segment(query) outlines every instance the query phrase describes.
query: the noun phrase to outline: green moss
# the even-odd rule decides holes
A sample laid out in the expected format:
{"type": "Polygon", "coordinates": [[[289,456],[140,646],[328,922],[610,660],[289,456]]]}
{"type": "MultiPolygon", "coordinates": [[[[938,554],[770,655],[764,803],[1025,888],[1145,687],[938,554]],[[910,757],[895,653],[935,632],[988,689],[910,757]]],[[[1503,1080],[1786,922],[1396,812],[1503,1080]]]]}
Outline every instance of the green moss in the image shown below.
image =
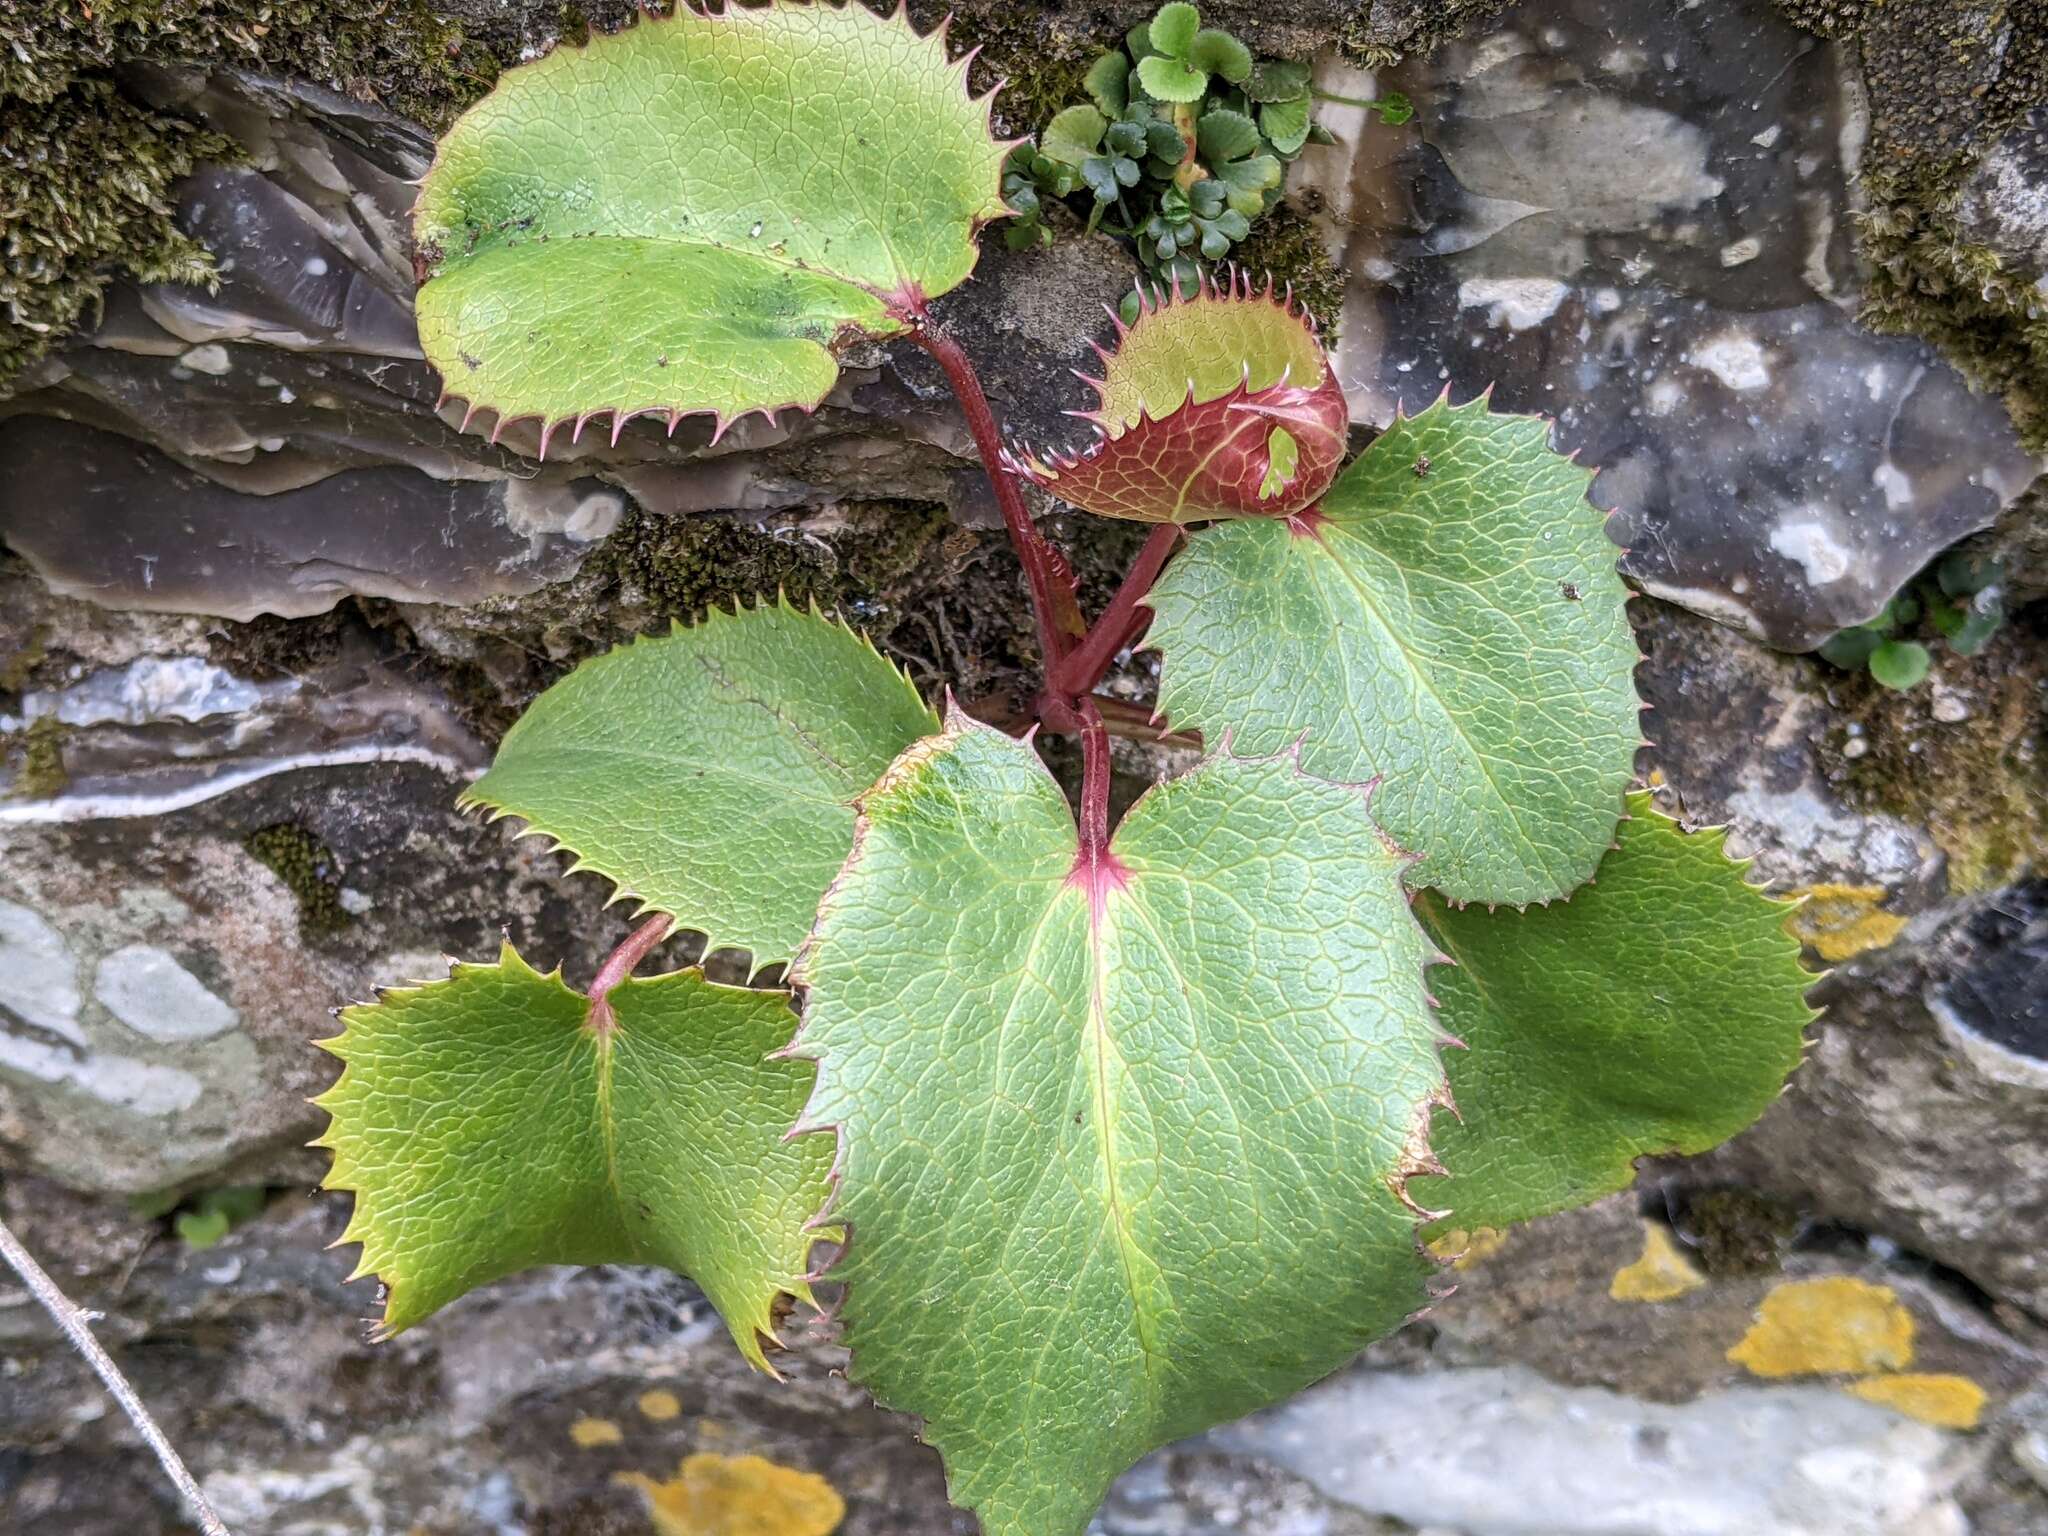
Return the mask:
{"type": "Polygon", "coordinates": [[[1496,16],[1506,9],[1511,0],[1369,0],[1338,36],[1339,50],[1351,61],[1369,69],[1385,69],[1410,56],[1424,56],[1463,31],[1474,22],[1496,16]]]}
{"type": "Polygon", "coordinates": [[[1686,1205],[1685,1224],[1706,1272],[1716,1278],[1754,1276],[1776,1272],[1781,1266],[1783,1254],[1798,1225],[1795,1211],[1783,1203],[1750,1190],[1726,1189],[1696,1195],[1686,1205]]]}
{"type": "Polygon", "coordinates": [[[172,189],[200,162],[240,159],[235,142],[123,93],[115,69],[127,60],[218,63],[316,82],[439,127],[490,86],[499,68],[488,49],[466,47],[461,32],[422,0],[95,0],[0,6],[0,221],[9,231],[0,249],[0,309],[12,323],[0,328],[0,389],[75,327],[93,320],[102,294],[113,278],[214,285],[211,257],[172,222],[172,189]]]}
{"type": "Polygon", "coordinates": [[[94,4],[66,3],[0,9],[0,96],[47,103],[71,89],[78,80],[132,59],[216,63],[311,80],[438,127],[490,85],[499,67],[486,50],[467,48],[460,26],[436,14],[427,0],[95,0],[94,4]]]}
{"type": "Polygon", "coordinates": [[[1867,18],[1869,7],[1868,0],[1777,0],[1778,7],[1794,24],[1823,37],[1838,38],[1852,36],[1867,18]]]}
{"type": "Polygon", "coordinates": [[[1246,239],[1238,245],[1232,259],[1254,278],[1270,272],[1277,285],[1291,285],[1296,300],[1317,320],[1327,345],[1333,345],[1346,287],[1346,274],[1331,256],[1309,213],[1291,199],[1278,203],[1261,216],[1246,239]]]}
{"type": "Polygon", "coordinates": [[[309,940],[328,939],[348,927],[353,919],[341,902],[337,863],[326,846],[302,827],[280,822],[249,833],[243,845],[250,856],[270,869],[282,881],[298,903],[301,936],[309,940]]]}
{"type": "Polygon", "coordinates": [[[35,671],[47,657],[48,623],[38,623],[30,631],[26,640],[15,650],[0,659],[0,694],[19,695],[26,691],[35,671]]]}
{"type": "Polygon", "coordinates": [[[923,0],[912,8],[913,19],[922,27],[930,27],[950,14],[949,49],[955,54],[979,48],[970,83],[978,93],[1002,85],[994,106],[997,132],[1012,135],[1034,132],[1064,107],[1083,98],[1082,81],[1094,60],[1120,40],[1114,27],[1095,32],[1078,30],[1064,18],[1003,0],[954,6],[923,0]]]}
{"type": "Polygon", "coordinates": [[[1951,165],[1917,165],[1910,163],[1868,167],[1861,179],[1869,207],[1858,219],[1861,248],[1870,269],[1860,319],[1874,331],[1917,334],[1933,342],[1976,387],[1998,392],[2004,399],[2026,450],[2048,453],[2048,310],[2041,307],[2033,283],[2006,269],[1996,252],[1967,240],[1955,214],[1961,177],[1951,165]]]}
{"type": "Polygon", "coordinates": [[[1864,207],[1857,220],[1859,249],[1869,269],[1861,318],[1874,331],[1917,334],[1934,343],[1975,386],[2001,393],[2028,451],[2048,451],[2048,316],[2031,281],[2005,268],[1997,254],[1971,238],[1958,214],[1964,186],[1988,150],[2048,98],[2048,28],[2004,6],[1956,6],[1945,0],[1779,0],[1781,11],[1813,32],[1855,44],[1864,68],[1872,125],[1860,178],[1864,207]]]}
{"type": "Polygon", "coordinates": [[[214,284],[211,260],[203,248],[176,229],[171,219],[173,188],[203,159],[233,159],[239,152],[231,141],[172,116],[135,105],[103,79],[83,78],[47,101],[0,101],[0,181],[9,235],[0,246],[0,307],[13,323],[0,329],[0,386],[95,310],[102,292],[117,270],[141,280],[214,284]]]}
{"type": "Polygon", "coordinates": [[[586,564],[585,575],[618,584],[629,600],[663,619],[699,620],[711,605],[730,606],[734,600],[752,602],[784,591],[795,602],[815,601],[828,608],[837,601],[840,586],[834,553],[795,536],[780,538],[734,521],[716,517],[663,518],[634,507],[586,564]]]}
{"type": "Polygon", "coordinates": [[[2040,711],[2042,637],[2025,621],[2008,625],[1977,657],[1942,654],[1933,687],[1893,693],[1858,672],[1830,679],[1841,729],[1832,739],[1861,743],[1861,756],[1836,758],[1828,764],[1829,778],[1846,805],[1925,827],[1946,857],[1949,890],[1957,896],[1993,890],[2048,867],[2048,720],[2040,711]],[[1941,694],[1963,698],[1970,712],[1962,720],[1937,720],[1933,711],[1941,694]]]}
{"type": "Polygon", "coordinates": [[[70,777],[63,758],[62,743],[67,728],[53,716],[42,716],[31,722],[22,740],[22,760],[14,778],[12,789],[13,796],[26,799],[46,799],[56,797],[69,785],[70,777]]]}

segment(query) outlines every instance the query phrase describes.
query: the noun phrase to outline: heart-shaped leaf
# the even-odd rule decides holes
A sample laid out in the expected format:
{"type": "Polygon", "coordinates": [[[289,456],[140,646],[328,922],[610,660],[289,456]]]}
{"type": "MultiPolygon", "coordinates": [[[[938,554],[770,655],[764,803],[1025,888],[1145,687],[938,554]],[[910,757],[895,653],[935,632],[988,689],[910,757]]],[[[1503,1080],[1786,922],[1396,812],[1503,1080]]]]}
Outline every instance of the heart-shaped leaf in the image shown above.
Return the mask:
{"type": "Polygon", "coordinates": [[[828,1138],[786,1139],[815,1076],[810,1064],[766,1059],[787,1043],[795,1022],[784,993],[711,985],[695,970],[621,982],[598,1004],[531,968],[507,945],[496,965],[455,965],[448,980],[384,992],[381,1001],[343,1010],[344,1033],[322,1045],[346,1064],[340,1080],[316,1101],[332,1118],[318,1144],[334,1153],[326,1187],[354,1191],[354,1212],[342,1240],[363,1245],[357,1275],[377,1274],[387,1290],[382,1336],[410,1327],[473,1288],[540,1264],[657,1264],[690,1275],[721,1313],[743,1353],[761,1369],[779,1295],[810,1301],[808,1251],[823,1233],[808,1227],[825,1202],[833,1152],[828,1138]]]}
{"type": "Polygon", "coordinates": [[[1329,485],[1345,450],[1348,418],[1343,397],[1309,317],[1271,291],[1256,292],[1240,278],[1221,288],[1205,280],[1191,297],[1176,284],[1170,299],[1143,298],[1136,322],[1127,328],[1119,320],[1116,350],[1096,349],[1104,364],[1104,378],[1087,380],[1100,396],[1097,410],[1085,414],[1099,432],[1097,441],[1080,455],[1020,458],[1022,472],[1060,498],[1096,514],[1154,522],[1185,522],[1251,516],[1287,517],[1314,502],[1329,485]],[[1276,448],[1286,456],[1276,469],[1276,448]]]}
{"type": "Polygon", "coordinates": [[[1189,64],[1234,84],[1242,84],[1249,80],[1253,69],[1253,56],[1245,45],[1230,33],[1218,29],[1206,28],[1196,33],[1184,52],[1189,64]]]}
{"type": "Polygon", "coordinates": [[[788,960],[811,925],[818,899],[852,846],[854,800],[908,744],[940,727],[907,679],[860,635],[785,602],[730,614],[714,610],[702,624],[631,644],[585,663],[542,695],[508,733],[490,770],[464,793],[461,803],[519,817],[578,856],[572,869],[599,872],[650,911],[667,913],[714,944],[746,949],[761,966],[788,960]]]}
{"type": "Polygon", "coordinates": [[[1200,99],[1208,86],[1208,73],[1190,65],[1185,59],[1158,54],[1150,54],[1138,60],[1137,77],[1149,95],[1162,102],[1192,102],[1200,99]]]}
{"type": "Polygon", "coordinates": [[[968,97],[964,61],[949,62],[940,36],[918,36],[902,11],[886,21],[862,7],[780,1],[703,15],[687,7],[514,69],[444,135],[414,212],[424,283],[416,305],[422,345],[450,392],[505,419],[533,417],[552,427],[610,412],[615,430],[636,413],[714,413],[720,430],[745,412],[816,407],[837,378],[836,354],[849,340],[901,331],[908,307],[959,284],[975,265],[977,228],[1007,213],[998,190],[1006,148],[988,131],[988,101],[968,97]]]}
{"type": "Polygon", "coordinates": [[[1307,141],[1311,119],[1311,100],[1306,94],[1289,100],[1262,104],[1259,109],[1259,127],[1280,154],[1291,155],[1300,150],[1307,141]]]}
{"type": "Polygon", "coordinates": [[[1156,613],[1148,643],[1164,655],[1160,705],[1174,725],[1216,736],[1229,729],[1243,751],[1273,751],[1301,736],[1305,770],[1349,782],[1385,775],[1374,814],[1400,843],[1425,855],[1409,878],[1458,900],[1518,904],[1557,898],[1589,878],[1612,839],[1640,737],[1632,671],[1638,657],[1602,516],[1584,497],[1590,473],[1549,449],[1542,419],[1489,413],[1484,399],[1453,408],[1446,400],[1394,424],[1335,482],[1316,513],[1286,523],[1249,518],[1195,533],[1147,600],[1156,613]]]}
{"type": "Polygon", "coordinates": [[[841,1267],[854,1372],[884,1403],[919,1414],[947,1461],[953,1498],[978,1510],[987,1536],[1079,1536],[1112,1478],[1152,1447],[1260,1406],[1325,1374],[1414,1309],[1425,1295],[1404,1180],[1427,1162],[1428,1117],[1443,1088],[1422,970],[1432,952],[1402,898],[1401,861],[1372,822],[1359,790],[1304,778],[1290,759],[1213,758],[1134,805],[1101,864],[1083,862],[1066,800],[1030,747],[954,714],[944,734],[910,749],[863,800],[858,842],[796,967],[807,996],[796,1051],[821,1063],[805,1124],[843,1128],[838,1210],[855,1233],[841,1267]]]}
{"type": "Polygon", "coordinates": [[[1172,0],[1156,13],[1148,28],[1150,42],[1161,54],[1179,57],[1187,54],[1199,31],[1199,13],[1197,7],[1182,0],[1172,0]]]}
{"type": "Polygon", "coordinates": [[[1743,882],[1743,866],[1726,859],[1718,829],[1686,835],[1639,793],[1595,879],[1562,903],[1521,912],[1456,909],[1429,892],[1418,900],[1425,924],[1456,964],[1430,974],[1444,1026],[1470,1049],[1445,1053],[1459,1119],[1438,1124],[1434,1147],[1451,1175],[1417,1183],[1417,1197],[1460,1228],[1498,1227],[1581,1204],[1627,1186],[1640,1155],[1703,1152],[1749,1125],[1770,1105],[1801,1056],[1803,1030],[1815,1017],[1803,994],[1815,979],[1798,964],[1799,945],[1782,928],[1787,907],[1743,882]]]}
{"type": "Polygon", "coordinates": [[[1259,129],[1251,119],[1240,113],[1224,109],[1217,109],[1203,114],[1197,128],[1197,148],[1204,162],[1212,165],[1224,161],[1242,158],[1256,150],[1260,142],[1259,129]]]}
{"type": "Polygon", "coordinates": [[[1078,167],[1100,148],[1106,125],[1104,115],[1092,106],[1081,104],[1063,110],[1048,123],[1040,138],[1041,153],[1055,161],[1078,167]]]}

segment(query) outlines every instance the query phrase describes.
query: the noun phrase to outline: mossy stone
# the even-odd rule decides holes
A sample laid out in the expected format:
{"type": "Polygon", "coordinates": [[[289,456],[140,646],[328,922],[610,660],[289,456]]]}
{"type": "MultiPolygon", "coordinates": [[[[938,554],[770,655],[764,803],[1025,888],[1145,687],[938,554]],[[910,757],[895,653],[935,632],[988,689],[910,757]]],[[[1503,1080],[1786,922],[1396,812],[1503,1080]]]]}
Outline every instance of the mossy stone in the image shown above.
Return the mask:
{"type": "Polygon", "coordinates": [[[280,822],[260,828],[247,835],[244,845],[250,856],[271,870],[293,895],[298,905],[301,937],[309,941],[331,938],[348,927],[354,919],[340,900],[341,890],[336,860],[326,846],[302,827],[280,822]]]}

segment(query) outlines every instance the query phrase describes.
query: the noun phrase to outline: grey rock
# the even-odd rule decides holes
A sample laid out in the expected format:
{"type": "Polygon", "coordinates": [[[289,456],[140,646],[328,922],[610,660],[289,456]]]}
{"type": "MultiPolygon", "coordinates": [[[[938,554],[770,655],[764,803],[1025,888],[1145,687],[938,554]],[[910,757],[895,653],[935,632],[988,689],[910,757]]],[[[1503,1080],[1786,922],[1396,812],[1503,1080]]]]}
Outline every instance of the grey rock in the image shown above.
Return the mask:
{"type": "MultiPolygon", "coordinates": [[[[714,446],[706,420],[557,434],[545,444],[539,423],[472,421],[422,359],[413,327],[408,210],[432,145],[415,125],[317,88],[235,72],[138,68],[137,89],[243,142],[253,165],[201,171],[180,188],[178,223],[217,253],[224,276],[219,294],[164,284],[116,286],[95,332],[41,365],[0,409],[0,535],[54,589],[112,607],[233,617],[317,615],[349,595],[461,606],[526,593],[573,571],[588,546],[616,526],[626,492],[652,513],[772,512],[860,496],[945,501],[963,523],[993,526],[998,516],[965,428],[924,357],[909,345],[861,348],[817,413],[742,420],[714,446]]],[[[1038,443],[1068,432],[1079,388],[1069,375],[1136,269],[1113,242],[1077,238],[1046,252],[985,251],[980,280],[938,305],[939,322],[986,335],[985,383],[1019,435],[1038,443]]]]}
{"type": "Polygon", "coordinates": [[[2014,274],[2039,285],[2048,280],[2048,106],[2042,106],[1990,148],[1959,192],[1957,220],[1972,240],[1991,249],[2014,274]]]}
{"type": "Polygon", "coordinates": [[[1647,1406],[1599,1389],[1560,1388],[1523,1369],[1503,1368],[1410,1375],[1355,1370],[1214,1436],[1224,1448],[1267,1460],[1307,1478],[1341,1504],[1478,1536],[1885,1536],[1928,1536],[1967,1529],[1952,1495],[1960,1460],[1947,1436],[1822,1386],[1739,1387],[1678,1407],[1647,1406]]]}
{"type": "Polygon", "coordinates": [[[1791,1199],[1940,1259],[1998,1296],[2038,1313],[2048,1312],[2048,1251],[2035,1237],[2048,1223],[2048,1073],[2044,1073],[2038,1013],[2044,977],[2038,928],[2048,899],[2038,884],[2005,891],[1941,923],[1924,941],[1899,946],[1834,979],[1817,995],[1829,1009],[1814,1031],[1815,1045],[1784,1097],[1744,1136],[1708,1156],[1698,1171],[1791,1199]]]}
{"type": "Polygon", "coordinates": [[[438,481],[400,468],[345,469],[304,486],[258,496],[221,486],[130,439],[55,419],[19,417],[0,425],[0,505],[7,505],[4,535],[53,591],[116,606],[247,620],[263,614],[297,617],[324,612],[348,594],[461,604],[530,592],[573,570],[584,547],[618,521],[624,498],[593,480],[438,481]],[[122,509],[116,517],[79,518],[79,507],[122,509]]]}
{"type": "MultiPolygon", "coordinates": [[[[1461,400],[1491,385],[1495,406],[1555,417],[1557,443],[1599,468],[1593,499],[1612,510],[1628,573],[1647,590],[1793,650],[1870,616],[1937,551],[1991,522],[2038,474],[1995,398],[1975,395],[1924,341],[1871,335],[1857,325],[1850,182],[1867,125],[1852,57],[1793,28],[1768,0],[1668,9],[1611,0],[1531,0],[1453,44],[1378,81],[1418,103],[1413,125],[1389,130],[1353,108],[1323,114],[1343,143],[1303,156],[1305,179],[1321,190],[1350,281],[1336,358],[1356,418],[1378,423],[1421,409],[1446,388],[1461,400]]],[[[1346,95],[1370,94],[1371,79],[1326,63],[1324,85],[1346,95]]],[[[1998,206],[2024,209],[2039,186],[2020,170],[1998,206]]]]}

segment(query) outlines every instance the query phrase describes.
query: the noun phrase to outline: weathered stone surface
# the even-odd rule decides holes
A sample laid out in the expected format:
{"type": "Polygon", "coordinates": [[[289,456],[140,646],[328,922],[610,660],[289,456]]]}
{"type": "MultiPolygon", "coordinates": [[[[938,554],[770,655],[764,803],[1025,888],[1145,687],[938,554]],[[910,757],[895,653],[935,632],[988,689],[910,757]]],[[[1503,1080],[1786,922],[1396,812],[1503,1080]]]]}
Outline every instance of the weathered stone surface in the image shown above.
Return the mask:
{"type": "MultiPolygon", "coordinates": [[[[850,1535],[968,1536],[914,1430],[829,1374],[844,1360],[824,1325],[799,1325],[786,1388],[748,1377],[689,1286],[645,1271],[541,1272],[489,1288],[386,1347],[362,1342],[373,1289],[344,1283],[340,1201],[310,1196],[328,1007],[494,945],[499,929],[580,979],[622,926],[601,885],[447,808],[517,709],[582,656],[717,603],[782,588],[843,607],[920,681],[1009,719],[1031,688],[1031,627],[966,434],[921,353],[863,347],[816,416],[709,437],[697,423],[556,442],[543,466],[531,428],[464,433],[413,343],[404,215],[431,139],[417,123],[303,82],[128,61],[123,98],[194,116],[250,153],[182,185],[173,217],[223,257],[222,292],[117,282],[96,331],[65,343],[1,403],[0,822],[0,1206],[87,1304],[240,1532],[659,1536],[647,1499],[688,1454],[757,1455],[837,1489],[850,1535]],[[267,1184],[265,1215],[198,1253],[125,1196],[267,1184]]],[[[2038,484],[1988,534],[2017,617],[1979,658],[1939,651],[1930,683],[1904,696],[1654,600],[1636,603],[1650,781],[1676,814],[1729,825],[1757,880],[1810,898],[1795,916],[1831,1007],[1793,1089],[1757,1130],[1710,1159],[1654,1165],[1631,1195],[1506,1234],[1469,1234],[1436,1311],[1294,1405],[1149,1460],[1119,1485],[1099,1521],[1106,1536],[1675,1536],[1681,1532],[2032,1536],[2047,1528],[2048,1121],[2042,871],[2048,860],[2048,653],[2038,601],[2048,584],[2038,484]],[[1911,1318],[1909,1363],[1770,1379],[1731,1358],[1777,1298],[1815,1281],[1911,1318]],[[1976,1429],[1920,1423],[1870,1394],[1941,1416],[1975,1405],[1976,1429]]],[[[1760,0],[1649,8],[1601,0],[1203,8],[1269,49],[1375,59],[1474,23],[1462,41],[1353,88],[1406,90],[1421,114],[1404,129],[1321,108],[1350,148],[1322,178],[1353,284],[1340,357],[1362,420],[1499,379],[1498,403],[1550,412],[1601,477],[1642,584],[1777,644],[1803,645],[1869,606],[2034,473],[2000,416],[1921,341],[1859,328],[1874,251],[1891,286],[1925,288],[1952,229],[2031,283],[2041,270],[2039,128],[2004,110],[2034,8],[1782,5],[1838,41],[1794,31],[1760,0]],[[1957,192],[1910,254],[1851,221],[1867,142],[1956,160],[1957,192]],[[1974,16],[1997,45],[1913,49],[1974,16]]],[[[185,1529],[135,1440],[19,1292],[0,1291],[0,1527],[135,1536],[185,1529]]],[[[990,245],[977,280],[943,301],[1016,436],[1054,441],[1131,262],[1110,242],[1070,239],[1026,257],[990,245]]],[[[958,28],[1018,77],[1004,131],[1029,129],[1136,11],[1087,0],[1021,14],[972,0],[958,28]]],[[[548,45],[567,13],[538,0],[454,0],[462,71],[548,45]]],[[[1096,603],[1129,554],[1130,531],[1059,518],[1096,603]]],[[[1120,789],[1189,758],[1119,744],[1120,789]]],[[[1963,291],[1925,291],[1956,333],[1983,325],[1963,291]]],[[[1154,670],[1140,655],[1110,685],[1142,705],[1154,670]]],[[[1826,1327],[1749,1360],[1842,1344],[1826,1327]]]]}
{"type": "MultiPolygon", "coordinates": [[[[1647,590],[1796,650],[1869,616],[1936,552],[1990,522],[2038,474],[1994,396],[1977,396],[1925,341],[1872,334],[1858,324],[1852,181],[1869,123],[1854,55],[1795,30],[1767,0],[1735,0],[1676,11],[1615,0],[1528,0],[1488,26],[1379,80],[1418,103],[1415,123],[1389,130],[1354,108],[1324,113],[1343,143],[1304,155],[1302,170],[1324,193],[1350,281],[1337,360],[1356,418],[1383,424],[1399,409],[1414,413],[1447,387],[1461,400],[1492,385],[1496,405],[1555,416],[1559,442],[1601,469],[1592,496],[1613,510],[1629,573],[1647,590]]],[[[1370,94],[1373,82],[1332,64],[1323,83],[1344,95],[1370,94]]],[[[2024,223],[2028,183],[2015,167],[1998,204],[2024,223]]]]}
{"type": "Polygon", "coordinates": [[[1758,1127],[1706,1159],[1706,1172],[1793,1199],[1845,1222],[1877,1232],[1963,1272],[1991,1293],[2039,1315],[2048,1312],[2048,1249],[2037,1238],[2048,1218],[2048,1039],[2041,1030],[2041,998],[2048,985],[2041,933],[2044,894],[2039,882],[2010,889],[1948,919],[1925,937],[1832,978],[1819,995],[1829,1002],[1809,1062],[1758,1127]]]}

